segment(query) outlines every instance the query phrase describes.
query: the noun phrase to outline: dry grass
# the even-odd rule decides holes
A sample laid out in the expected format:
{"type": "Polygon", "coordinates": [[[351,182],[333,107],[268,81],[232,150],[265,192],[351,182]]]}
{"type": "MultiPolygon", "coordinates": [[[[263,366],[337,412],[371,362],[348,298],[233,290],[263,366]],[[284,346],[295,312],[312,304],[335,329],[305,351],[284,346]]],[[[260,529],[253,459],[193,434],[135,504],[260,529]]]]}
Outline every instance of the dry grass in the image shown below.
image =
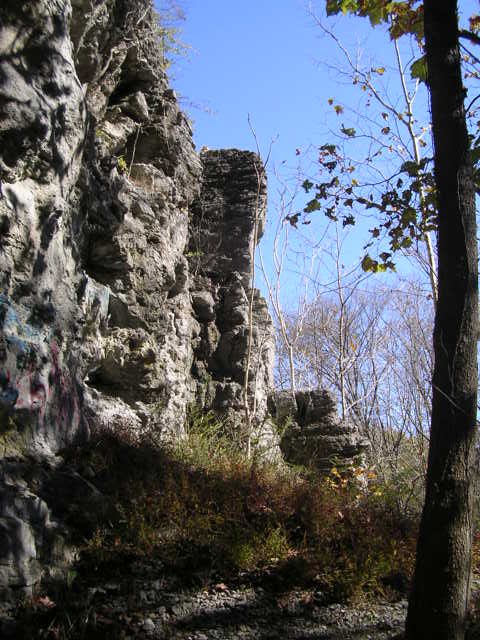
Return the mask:
{"type": "Polygon", "coordinates": [[[265,568],[290,576],[292,583],[315,583],[328,600],[346,600],[370,595],[396,597],[405,593],[413,566],[416,523],[394,514],[387,493],[372,473],[367,485],[358,482],[356,470],[335,471],[326,479],[310,471],[248,461],[239,453],[239,449],[222,431],[222,425],[198,416],[186,440],[176,447],[161,449],[104,434],[91,442],[87,449],[72,453],[78,464],[93,467],[96,484],[109,500],[108,517],[96,524],[83,548],[83,562],[98,573],[119,565],[125,556],[156,556],[174,571],[188,566],[192,578],[196,573],[205,579],[248,571],[261,571],[265,568]]]}

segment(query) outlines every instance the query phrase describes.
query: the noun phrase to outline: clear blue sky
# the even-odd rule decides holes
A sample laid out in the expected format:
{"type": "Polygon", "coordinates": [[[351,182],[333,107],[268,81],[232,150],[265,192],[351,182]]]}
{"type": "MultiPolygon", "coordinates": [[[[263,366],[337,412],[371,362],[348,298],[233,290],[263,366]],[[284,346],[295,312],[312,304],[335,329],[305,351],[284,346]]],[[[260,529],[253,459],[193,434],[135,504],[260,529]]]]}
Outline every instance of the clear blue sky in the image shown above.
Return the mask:
{"type": "MultiPolygon", "coordinates": [[[[187,16],[182,28],[182,39],[193,48],[188,60],[179,60],[174,70],[173,83],[195,123],[195,138],[199,146],[252,148],[253,144],[247,121],[249,113],[262,146],[267,148],[270,140],[278,135],[276,158],[285,159],[297,148],[319,140],[325,131],[325,100],[331,96],[342,97],[344,90],[336,75],[317,65],[320,61],[330,61],[336,57],[331,45],[320,33],[308,11],[308,1],[302,0],[177,0],[187,16]],[[212,114],[192,107],[189,102],[211,108],[212,114]]],[[[381,33],[370,28],[367,20],[343,17],[329,21],[342,40],[374,53],[378,60],[389,54],[381,33]]],[[[460,9],[467,15],[479,9],[479,0],[459,0],[460,9]]],[[[316,0],[310,4],[321,15],[325,4],[324,0],[316,0]]]]}
{"type": "MultiPolygon", "coordinates": [[[[325,129],[325,108],[327,98],[340,92],[335,80],[325,69],[319,68],[315,62],[329,57],[325,39],[321,38],[303,0],[244,0],[237,2],[226,0],[183,0],[187,19],[182,28],[184,41],[193,48],[188,60],[179,60],[174,70],[173,84],[184,99],[184,106],[194,120],[196,141],[199,147],[206,145],[211,148],[233,147],[255,148],[247,120],[249,114],[262,148],[266,151],[271,140],[278,137],[274,150],[275,161],[290,160],[294,155],[295,149],[319,141],[325,129]],[[190,103],[197,104],[200,108],[192,107],[190,103]]],[[[352,40],[352,29],[357,31],[362,39],[373,35],[362,20],[346,20],[341,32],[352,40]]],[[[323,3],[317,2],[319,10],[323,3]]]]}
{"type": "MultiPolygon", "coordinates": [[[[182,39],[193,49],[187,59],[179,59],[172,70],[172,83],[181,98],[182,105],[192,119],[197,147],[256,149],[248,121],[249,115],[262,153],[265,158],[273,139],[269,169],[269,217],[272,223],[277,214],[275,209],[277,185],[272,175],[274,168],[280,169],[285,175],[289,174],[288,167],[295,167],[298,160],[295,150],[323,144],[328,140],[328,121],[333,112],[326,102],[331,97],[340,98],[352,88],[338,83],[338,76],[318,62],[334,61],[331,43],[321,35],[303,0],[243,0],[239,2],[224,0],[184,0],[181,4],[186,14],[186,20],[182,27],[182,39]]],[[[365,21],[345,18],[337,20],[337,30],[350,45],[368,41],[370,48],[374,39],[381,40],[365,21]]],[[[261,248],[269,266],[272,237],[268,227],[261,248]]],[[[313,225],[307,229],[311,238],[322,232],[313,225]]],[[[292,291],[296,291],[295,276],[289,279],[292,291]]],[[[303,270],[303,264],[292,264],[292,270],[303,270]]],[[[361,250],[361,240],[354,258],[358,260],[361,250]]],[[[324,1],[316,3],[315,9],[321,11],[324,1]]]]}
{"type": "MultiPolygon", "coordinates": [[[[274,138],[269,170],[276,168],[288,175],[309,146],[317,147],[332,140],[331,129],[338,128],[339,120],[327,102],[328,98],[355,105],[362,98],[350,82],[342,80],[337,71],[329,69],[328,65],[338,65],[339,56],[330,40],[322,35],[309,12],[308,3],[302,0],[177,0],[187,16],[182,28],[181,39],[193,49],[187,59],[180,58],[173,67],[171,82],[181,99],[181,104],[193,121],[196,147],[255,149],[255,143],[247,121],[249,115],[264,157],[274,138]],[[296,157],[296,149],[301,149],[302,154],[296,157]]],[[[350,49],[362,51],[364,62],[388,66],[394,52],[380,29],[372,29],[366,19],[341,17],[328,22],[335,25],[335,32],[350,49]]],[[[368,238],[368,223],[356,228],[347,244],[346,259],[351,263],[360,260],[363,245],[368,238]]],[[[277,183],[270,177],[270,218],[274,219],[277,183]]],[[[464,0],[459,3],[466,15],[478,11],[478,0],[464,0]]],[[[311,237],[320,236],[324,217],[318,214],[322,221],[303,228],[311,237]]],[[[318,16],[323,14],[324,0],[317,0],[311,4],[318,16]]],[[[264,255],[271,253],[271,238],[268,234],[262,243],[264,255]]]]}

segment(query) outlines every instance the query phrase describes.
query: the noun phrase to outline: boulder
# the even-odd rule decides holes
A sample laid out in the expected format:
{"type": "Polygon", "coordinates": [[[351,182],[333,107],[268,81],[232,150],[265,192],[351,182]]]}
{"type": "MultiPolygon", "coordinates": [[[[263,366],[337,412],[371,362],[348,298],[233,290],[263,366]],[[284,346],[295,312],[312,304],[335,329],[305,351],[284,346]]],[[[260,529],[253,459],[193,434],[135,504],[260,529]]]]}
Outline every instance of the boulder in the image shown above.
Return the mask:
{"type": "Polygon", "coordinates": [[[338,415],[336,402],[332,394],[326,390],[313,390],[294,393],[285,391],[274,394],[270,399],[270,407],[281,433],[280,446],[286,462],[315,468],[326,474],[334,467],[342,468],[361,465],[369,448],[368,440],[359,433],[350,423],[341,421],[338,415]]]}

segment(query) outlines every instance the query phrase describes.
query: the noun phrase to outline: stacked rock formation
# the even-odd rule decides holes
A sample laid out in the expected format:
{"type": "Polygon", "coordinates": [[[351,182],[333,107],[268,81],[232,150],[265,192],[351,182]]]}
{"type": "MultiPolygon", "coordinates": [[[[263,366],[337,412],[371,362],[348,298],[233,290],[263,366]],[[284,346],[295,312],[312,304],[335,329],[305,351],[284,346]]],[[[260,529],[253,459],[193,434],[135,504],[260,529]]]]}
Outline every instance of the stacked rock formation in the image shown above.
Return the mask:
{"type": "Polygon", "coordinates": [[[353,426],[341,421],[338,415],[336,403],[331,394],[325,390],[295,392],[294,396],[286,391],[274,394],[270,399],[271,410],[282,430],[280,446],[285,459],[293,464],[311,466],[327,474],[336,464],[345,467],[363,465],[365,453],[369,450],[369,443],[353,426]]]}
{"type": "Polygon", "coordinates": [[[200,403],[229,416],[238,423],[238,415],[243,417],[245,377],[248,369],[248,394],[259,424],[264,420],[267,410],[267,395],[273,384],[272,376],[274,352],[273,329],[266,303],[257,290],[251,290],[251,280],[253,259],[252,248],[262,235],[266,208],[266,182],[259,158],[252,152],[230,151],[208,151],[201,154],[203,173],[201,197],[193,206],[189,258],[193,282],[192,293],[193,309],[200,328],[195,345],[194,373],[197,386],[197,396],[200,403]]]}

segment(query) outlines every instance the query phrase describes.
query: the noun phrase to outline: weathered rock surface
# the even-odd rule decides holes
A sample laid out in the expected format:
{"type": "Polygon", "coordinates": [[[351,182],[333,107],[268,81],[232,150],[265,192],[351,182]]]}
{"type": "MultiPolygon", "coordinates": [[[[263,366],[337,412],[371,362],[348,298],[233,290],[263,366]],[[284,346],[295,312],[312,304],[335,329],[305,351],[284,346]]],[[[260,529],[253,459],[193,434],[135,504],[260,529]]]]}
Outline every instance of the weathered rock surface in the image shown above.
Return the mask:
{"type": "Polygon", "coordinates": [[[81,391],[78,381],[78,360],[73,354],[77,333],[74,327],[81,315],[77,298],[80,279],[79,259],[81,236],[76,232],[80,222],[75,188],[79,177],[88,119],[83,89],[75,73],[68,30],[71,11],[69,3],[58,0],[51,3],[2,3],[0,14],[2,58],[0,64],[1,91],[0,110],[0,135],[2,196],[0,200],[1,237],[0,266],[0,322],[3,330],[0,354],[0,371],[2,436],[10,435],[8,445],[20,440],[47,450],[61,446],[87,430],[81,415],[81,391]]]}
{"type": "Polygon", "coordinates": [[[208,151],[201,154],[203,173],[201,196],[193,207],[190,229],[189,260],[192,277],[192,298],[194,314],[199,324],[199,335],[194,344],[195,352],[194,372],[197,398],[200,404],[218,411],[238,423],[245,415],[243,393],[247,368],[250,406],[258,424],[263,424],[267,411],[267,395],[273,384],[272,374],[274,353],[273,328],[265,301],[257,290],[251,288],[251,276],[253,263],[252,248],[262,235],[266,209],[266,182],[259,157],[251,152],[230,150],[226,151],[208,151]],[[253,318],[250,332],[250,313],[253,318]]]}
{"type": "MultiPolygon", "coordinates": [[[[190,125],[180,109],[164,72],[152,0],[1,0],[0,11],[0,588],[29,589],[46,569],[58,566],[69,555],[63,542],[68,502],[80,504],[81,486],[91,498],[95,490],[82,479],[57,474],[55,456],[67,445],[87,439],[91,429],[111,429],[136,434],[146,431],[157,440],[182,437],[188,408],[192,403],[223,416],[229,426],[238,429],[248,411],[254,418],[249,432],[241,435],[274,450],[277,444],[268,419],[267,397],[272,385],[273,344],[272,325],[265,300],[251,287],[252,249],[262,234],[267,186],[259,157],[252,152],[232,150],[195,152],[190,125]],[[55,483],[67,493],[59,508],[55,483]]],[[[290,458],[299,458],[292,450],[307,451],[305,432],[317,433],[320,422],[305,422],[302,417],[284,448],[290,458]]],[[[328,434],[321,437],[323,455],[352,453],[349,443],[339,448],[339,436],[333,427],[335,444],[327,447],[328,434]]],[[[294,414],[303,414],[306,396],[294,414]]]]}
{"type": "Polygon", "coordinates": [[[251,259],[255,230],[264,222],[266,183],[257,177],[260,160],[251,152],[221,151],[199,155],[195,152],[189,123],[180,110],[163,70],[151,0],[97,0],[94,4],[86,0],[5,0],[0,7],[0,348],[0,437],[4,462],[22,469],[2,492],[0,586],[30,587],[49,558],[47,539],[51,514],[47,502],[21,481],[25,456],[52,456],[68,444],[87,438],[90,429],[107,428],[137,433],[145,429],[158,439],[181,436],[188,406],[193,403],[236,418],[245,403],[242,393],[249,347],[252,353],[248,386],[249,405],[263,420],[271,377],[272,344],[271,324],[265,303],[255,290],[252,300],[254,327],[249,339],[248,319],[251,259]]]}
{"type": "Polygon", "coordinates": [[[355,465],[362,462],[362,458],[369,448],[369,442],[354,427],[339,418],[335,400],[327,390],[295,392],[295,397],[287,391],[274,394],[270,399],[272,413],[283,431],[280,446],[285,459],[294,464],[311,466],[327,473],[335,464],[348,465],[355,465]]]}
{"type": "Polygon", "coordinates": [[[27,457],[23,459],[0,459],[0,586],[3,591],[7,586],[21,594],[29,594],[46,570],[53,573],[67,567],[75,557],[73,547],[67,541],[69,530],[65,525],[74,512],[84,522],[88,521],[90,527],[95,526],[91,511],[101,512],[102,496],[91,484],[77,473],[56,468],[51,460],[27,457]]]}

